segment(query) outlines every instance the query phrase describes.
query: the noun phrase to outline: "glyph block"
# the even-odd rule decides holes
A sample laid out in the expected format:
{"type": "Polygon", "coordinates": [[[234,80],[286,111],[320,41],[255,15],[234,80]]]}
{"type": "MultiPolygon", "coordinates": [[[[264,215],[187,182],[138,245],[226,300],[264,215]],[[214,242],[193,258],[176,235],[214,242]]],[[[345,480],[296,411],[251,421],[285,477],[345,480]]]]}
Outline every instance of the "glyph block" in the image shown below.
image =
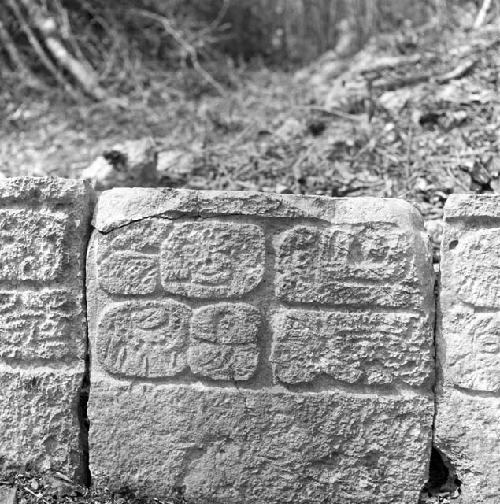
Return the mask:
{"type": "Polygon", "coordinates": [[[98,203],[88,260],[89,331],[92,356],[92,386],[89,403],[91,468],[94,483],[116,490],[126,487],[142,494],[162,498],[173,488],[181,489],[188,501],[232,504],[259,503],[415,503],[427,475],[433,416],[433,271],[422,219],[410,205],[394,200],[360,199],[355,200],[240,193],[153,189],[119,189],[104,193],[98,203]]]}

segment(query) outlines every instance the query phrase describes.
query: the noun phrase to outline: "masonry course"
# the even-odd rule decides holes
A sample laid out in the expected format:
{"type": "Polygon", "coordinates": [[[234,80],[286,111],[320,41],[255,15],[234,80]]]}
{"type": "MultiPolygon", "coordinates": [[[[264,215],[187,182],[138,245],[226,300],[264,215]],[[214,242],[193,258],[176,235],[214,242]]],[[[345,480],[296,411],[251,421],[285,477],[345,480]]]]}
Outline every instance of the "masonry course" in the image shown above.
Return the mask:
{"type": "Polygon", "coordinates": [[[91,467],[94,483],[118,490],[125,487],[161,499],[172,487],[181,488],[192,502],[257,503],[264,502],[415,503],[425,480],[430,452],[434,410],[433,273],[421,216],[409,205],[401,201],[364,198],[354,200],[262,194],[154,189],[117,189],[103,193],[97,204],[87,262],[87,292],[92,384],[89,405],[91,467]]]}

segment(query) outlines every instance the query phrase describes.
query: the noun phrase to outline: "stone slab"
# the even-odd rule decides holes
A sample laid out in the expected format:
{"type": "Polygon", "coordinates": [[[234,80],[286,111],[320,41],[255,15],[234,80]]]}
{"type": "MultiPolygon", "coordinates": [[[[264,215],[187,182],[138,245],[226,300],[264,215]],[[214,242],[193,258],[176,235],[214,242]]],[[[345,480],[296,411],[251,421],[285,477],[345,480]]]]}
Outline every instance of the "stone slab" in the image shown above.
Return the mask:
{"type": "Polygon", "coordinates": [[[53,178],[25,178],[5,179],[0,185],[0,405],[0,471],[4,472],[29,470],[36,471],[55,470],[77,480],[82,476],[82,455],[80,447],[80,425],[77,411],[81,384],[85,373],[86,341],[86,329],[84,281],[84,265],[92,202],[91,191],[84,182],[53,178]]]}
{"type": "Polygon", "coordinates": [[[300,502],[415,503],[426,478],[433,414],[433,271],[422,219],[411,206],[397,200],[345,199],[181,190],[120,189],[102,193],[97,206],[87,266],[89,329],[92,358],[92,387],[89,401],[91,470],[95,484],[117,489],[126,486],[139,493],[162,498],[175,486],[193,501],[231,504],[300,502]]]}
{"type": "Polygon", "coordinates": [[[445,222],[441,256],[442,260],[439,311],[440,326],[437,335],[437,351],[439,372],[438,403],[436,423],[436,445],[457,469],[458,477],[462,482],[462,502],[492,504],[500,501],[500,453],[498,445],[500,434],[499,408],[500,404],[500,262],[498,254],[500,243],[500,197],[492,195],[456,195],[449,198],[445,207],[445,222]]]}

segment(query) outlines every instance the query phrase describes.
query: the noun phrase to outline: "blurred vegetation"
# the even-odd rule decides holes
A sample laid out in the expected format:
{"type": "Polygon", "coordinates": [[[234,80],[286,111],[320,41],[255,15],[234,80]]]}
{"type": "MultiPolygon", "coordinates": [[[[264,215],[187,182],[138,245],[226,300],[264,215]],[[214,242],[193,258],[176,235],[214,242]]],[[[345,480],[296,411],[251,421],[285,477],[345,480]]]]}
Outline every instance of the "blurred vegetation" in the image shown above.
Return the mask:
{"type": "Polygon", "coordinates": [[[103,94],[101,88],[124,92],[143,87],[152,73],[193,69],[210,87],[220,91],[227,82],[228,69],[253,64],[289,69],[311,61],[323,52],[336,47],[344,32],[350,33],[348,52],[356,53],[373,34],[397,29],[404,23],[422,24],[438,16],[446,16],[460,0],[275,0],[1,0],[0,5],[0,57],[4,63],[0,68],[2,83],[10,85],[17,80],[32,86],[62,86],[70,91],[83,92],[98,99],[103,94]],[[53,51],[52,42],[60,49],[53,51]]]}

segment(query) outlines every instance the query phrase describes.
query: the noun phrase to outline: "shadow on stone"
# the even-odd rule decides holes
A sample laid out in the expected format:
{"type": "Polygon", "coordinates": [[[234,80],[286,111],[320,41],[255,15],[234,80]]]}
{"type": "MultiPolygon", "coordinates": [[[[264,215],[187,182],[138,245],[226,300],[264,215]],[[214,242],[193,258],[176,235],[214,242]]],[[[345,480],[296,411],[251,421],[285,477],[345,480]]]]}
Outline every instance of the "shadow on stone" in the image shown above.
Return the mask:
{"type": "Polygon", "coordinates": [[[445,455],[436,446],[432,447],[429,469],[429,478],[423,487],[420,500],[420,504],[431,502],[427,498],[438,498],[447,497],[452,499],[460,497],[462,482],[458,477],[454,466],[445,455]]]}
{"type": "Polygon", "coordinates": [[[78,408],[78,417],[80,424],[80,436],[81,458],[81,470],[80,483],[87,487],[91,487],[91,475],[89,467],[89,445],[88,441],[89,423],[87,412],[87,405],[89,397],[90,387],[90,359],[87,354],[85,363],[86,369],[80,389],[78,408]]]}

